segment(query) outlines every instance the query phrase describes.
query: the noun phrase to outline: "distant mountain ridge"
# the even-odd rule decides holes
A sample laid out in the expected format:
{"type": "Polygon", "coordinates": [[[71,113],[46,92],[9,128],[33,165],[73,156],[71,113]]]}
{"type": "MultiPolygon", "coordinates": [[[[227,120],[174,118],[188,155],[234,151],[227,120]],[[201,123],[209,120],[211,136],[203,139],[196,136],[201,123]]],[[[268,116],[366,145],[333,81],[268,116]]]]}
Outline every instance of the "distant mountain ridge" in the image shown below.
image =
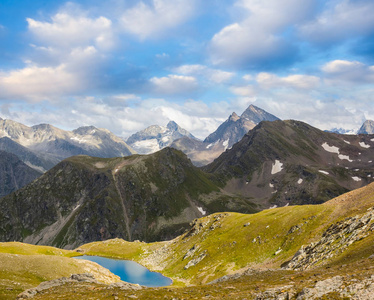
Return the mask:
{"type": "Polygon", "coordinates": [[[10,151],[20,156],[21,159],[33,167],[44,171],[55,165],[62,160],[68,157],[76,155],[88,155],[100,157],[111,157],[128,156],[136,152],[130,147],[120,138],[116,136],[107,129],[99,129],[93,126],[85,126],[72,131],[66,131],[55,127],[49,124],[41,124],[30,127],[11,120],[0,119],[0,138],[2,142],[0,147],[5,150],[10,151]],[[30,161],[32,153],[36,156],[30,161]],[[5,139],[9,139],[14,142],[13,144],[8,141],[5,139]],[[24,157],[27,148],[29,153],[24,157]],[[16,142],[19,146],[15,145],[16,142]]]}
{"type": "Polygon", "coordinates": [[[186,137],[197,140],[193,135],[186,130],[182,128],[174,121],[170,121],[165,128],[165,126],[154,125],[150,126],[145,129],[134,134],[129,137],[126,142],[136,151],[140,154],[150,154],[160,150],[171,145],[173,141],[183,137],[186,137]]]}
{"type": "Polygon", "coordinates": [[[230,149],[235,143],[239,142],[248,131],[253,128],[262,121],[274,121],[280,119],[262,109],[251,104],[239,117],[234,111],[226,121],[219,126],[216,131],[211,134],[202,142],[194,142],[187,138],[176,140],[171,146],[184,152],[185,152],[195,165],[202,166],[211,162],[227,149],[230,149]]]}

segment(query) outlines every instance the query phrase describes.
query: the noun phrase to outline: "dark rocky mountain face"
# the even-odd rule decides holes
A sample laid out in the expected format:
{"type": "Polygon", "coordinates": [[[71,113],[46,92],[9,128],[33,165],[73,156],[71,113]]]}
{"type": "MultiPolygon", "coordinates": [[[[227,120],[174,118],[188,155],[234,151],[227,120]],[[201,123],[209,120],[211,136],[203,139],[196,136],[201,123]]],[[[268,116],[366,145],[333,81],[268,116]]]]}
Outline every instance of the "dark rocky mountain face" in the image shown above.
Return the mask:
{"type": "Polygon", "coordinates": [[[361,127],[358,132],[358,134],[374,134],[374,121],[372,120],[366,120],[361,127]]]}
{"type": "Polygon", "coordinates": [[[31,168],[24,163],[15,155],[4,151],[0,151],[0,197],[5,196],[23,187],[42,175],[42,172],[39,172],[31,168]]]}
{"type": "Polygon", "coordinates": [[[49,169],[53,167],[58,161],[52,159],[48,159],[45,155],[40,155],[17,143],[7,137],[2,137],[4,138],[0,138],[0,150],[6,151],[6,152],[14,154],[25,163],[29,166],[39,171],[44,172],[49,169]]]}
{"type": "Polygon", "coordinates": [[[188,156],[196,166],[203,166],[211,162],[227,149],[230,149],[233,145],[241,140],[246,133],[257,125],[260,121],[274,121],[279,119],[273,115],[251,104],[243,113],[240,117],[234,111],[227,120],[218,127],[216,131],[209,135],[203,142],[197,141],[191,141],[187,137],[176,141],[170,146],[182,151],[188,155],[188,156]]]}
{"type": "Polygon", "coordinates": [[[276,121],[272,122],[262,122],[247,134],[241,141],[225,152],[212,163],[204,167],[205,171],[218,175],[225,186],[224,190],[237,193],[254,201],[263,207],[267,207],[275,205],[282,206],[290,204],[306,204],[321,203],[345,192],[365,185],[373,181],[374,171],[374,136],[364,136],[340,135],[321,131],[307,124],[296,121],[276,121]]]}
{"type": "Polygon", "coordinates": [[[227,193],[223,195],[207,174],[192,165],[182,152],[169,148],[148,156],[135,155],[125,158],[103,159],[84,156],[78,156],[67,159],[24,188],[0,200],[0,239],[4,241],[17,240],[35,244],[43,244],[71,248],[87,242],[119,237],[128,240],[137,240],[152,241],[175,237],[186,229],[191,220],[217,210],[233,210],[250,212],[255,210],[248,203],[235,196],[229,197],[227,193]]]}

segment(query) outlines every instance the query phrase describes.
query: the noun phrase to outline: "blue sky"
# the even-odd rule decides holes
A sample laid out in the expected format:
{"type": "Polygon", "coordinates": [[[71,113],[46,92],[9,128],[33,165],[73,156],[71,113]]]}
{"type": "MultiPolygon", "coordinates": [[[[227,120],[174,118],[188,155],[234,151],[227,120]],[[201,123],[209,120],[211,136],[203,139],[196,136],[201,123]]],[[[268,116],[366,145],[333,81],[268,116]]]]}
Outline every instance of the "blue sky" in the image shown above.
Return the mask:
{"type": "Polygon", "coordinates": [[[165,125],[170,119],[203,139],[234,111],[239,114],[251,103],[281,118],[302,120],[322,129],[340,128],[358,129],[365,119],[374,119],[374,2],[370,0],[239,0],[235,1],[201,0],[134,0],[83,1],[0,0],[0,116],[29,125],[48,123],[69,130],[86,125],[107,128],[123,138],[152,124],[165,125]]]}

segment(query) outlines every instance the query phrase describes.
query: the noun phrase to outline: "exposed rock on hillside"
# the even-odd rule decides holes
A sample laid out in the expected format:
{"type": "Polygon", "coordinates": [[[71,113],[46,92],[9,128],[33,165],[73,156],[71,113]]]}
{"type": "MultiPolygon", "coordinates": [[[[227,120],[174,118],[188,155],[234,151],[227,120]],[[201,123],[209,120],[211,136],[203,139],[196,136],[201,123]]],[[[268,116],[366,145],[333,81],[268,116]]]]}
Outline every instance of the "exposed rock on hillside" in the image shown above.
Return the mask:
{"type": "Polygon", "coordinates": [[[374,209],[370,209],[367,213],[361,216],[356,216],[348,218],[343,221],[331,225],[323,234],[320,240],[305,247],[303,246],[295,255],[287,265],[287,268],[304,270],[316,265],[320,264],[332,258],[336,257],[343,252],[351,245],[355,242],[363,239],[369,235],[370,233],[374,231],[374,209]]]}

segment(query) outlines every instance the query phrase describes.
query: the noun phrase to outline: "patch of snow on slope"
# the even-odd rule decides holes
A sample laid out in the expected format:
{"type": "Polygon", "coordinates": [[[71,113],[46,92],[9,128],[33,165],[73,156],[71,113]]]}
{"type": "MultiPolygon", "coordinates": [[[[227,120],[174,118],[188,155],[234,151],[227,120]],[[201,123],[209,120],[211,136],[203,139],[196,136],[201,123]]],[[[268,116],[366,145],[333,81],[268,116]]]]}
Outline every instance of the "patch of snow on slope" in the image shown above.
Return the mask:
{"type": "Polygon", "coordinates": [[[299,184],[301,184],[303,181],[303,179],[301,178],[296,182],[299,184]]]}
{"type": "Polygon", "coordinates": [[[364,148],[370,148],[370,145],[365,144],[365,142],[359,142],[359,145],[364,148]]]}
{"type": "Polygon", "coordinates": [[[148,139],[150,140],[146,140],[138,141],[136,142],[131,145],[134,150],[141,154],[147,154],[156,152],[160,150],[160,147],[158,143],[157,139],[148,139]]]}
{"type": "Polygon", "coordinates": [[[344,160],[349,160],[347,161],[352,162],[354,161],[350,159],[348,155],[344,155],[340,154],[338,155],[339,159],[344,160]]]}
{"type": "Polygon", "coordinates": [[[374,138],[370,140],[370,141],[374,142],[374,138]]]}
{"type": "Polygon", "coordinates": [[[348,141],[344,140],[345,143],[350,144],[352,144],[348,141]]]}
{"type": "Polygon", "coordinates": [[[354,179],[352,180],[359,182],[357,181],[361,181],[361,178],[360,178],[356,176],[355,176],[351,178],[354,179]]]}
{"type": "Polygon", "coordinates": [[[197,209],[203,214],[201,215],[206,215],[206,211],[201,207],[197,207],[197,209]]]}
{"type": "Polygon", "coordinates": [[[336,153],[339,154],[340,152],[339,153],[339,148],[335,146],[330,146],[325,142],[326,143],[322,144],[322,148],[323,147],[325,151],[332,153],[336,153]]]}
{"type": "Polygon", "coordinates": [[[76,141],[80,144],[80,143],[84,143],[87,141],[82,138],[75,137],[71,137],[70,139],[76,141]]]}
{"type": "Polygon", "coordinates": [[[323,170],[319,170],[318,172],[328,175],[330,174],[328,172],[323,170]]]}
{"type": "Polygon", "coordinates": [[[273,188],[275,186],[273,184],[269,183],[269,187],[273,188]]]}
{"type": "MultiPolygon", "coordinates": [[[[334,146],[330,146],[325,142],[322,146],[326,152],[334,153],[338,154],[339,159],[344,160],[348,160],[350,162],[354,161],[350,159],[348,155],[346,155],[340,154],[340,152],[339,148],[334,146]]],[[[345,142],[347,142],[346,140],[345,142]]]]}
{"type": "Polygon", "coordinates": [[[227,148],[229,143],[229,139],[228,139],[224,141],[223,144],[225,151],[227,148]]]}
{"type": "Polygon", "coordinates": [[[278,160],[274,160],[276,161],[272,164],[272,168],[271,173],[273,175],[281,171],[283,167],[283,163],[282,163],[278,160]]]}

